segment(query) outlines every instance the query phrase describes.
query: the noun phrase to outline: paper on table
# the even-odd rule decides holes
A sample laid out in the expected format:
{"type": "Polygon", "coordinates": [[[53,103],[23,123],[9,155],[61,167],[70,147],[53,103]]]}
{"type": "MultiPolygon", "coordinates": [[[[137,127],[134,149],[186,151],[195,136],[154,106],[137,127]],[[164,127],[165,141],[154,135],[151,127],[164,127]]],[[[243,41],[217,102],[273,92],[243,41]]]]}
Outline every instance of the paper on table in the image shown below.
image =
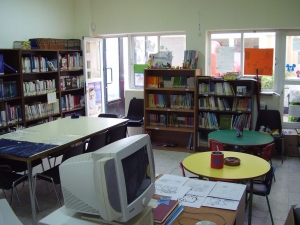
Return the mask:
{"type": "Polygon", "coordinates": [[[190,179],[183,185],[191,188],[191,189],[188,193],[188,194],[200,196],[205,197],[209,196],[208,195],[212,190],[216,184],[216,182],[202,180],[198,180],[190,179]]]}
{"type": "Polygon", "coordinates": [[[224,199],[219,198],[207,197],[202,204],[202,206],[217,208],[232,210],[236,210],[238,206],[239,202],[239,201],[224,199]]]}
{"type": "Polygon", "coordinates": [[[241,198],[243,194],[246,187],[246,185],[230,183],[226,182],[219,182],[219,180],[208,196],[213,197],[225,199],[234,200],[239,201],[241,198]]]}
{"type": "Polygon", "coordinates": [[[172,197],[177,195],[183,185],[189,178],[185,177],[177,176],[173,175],[165,174],[163,176],[158,179],[155,183],[155,194],[156,194],[164,196],[168,196],[172,197]]]}

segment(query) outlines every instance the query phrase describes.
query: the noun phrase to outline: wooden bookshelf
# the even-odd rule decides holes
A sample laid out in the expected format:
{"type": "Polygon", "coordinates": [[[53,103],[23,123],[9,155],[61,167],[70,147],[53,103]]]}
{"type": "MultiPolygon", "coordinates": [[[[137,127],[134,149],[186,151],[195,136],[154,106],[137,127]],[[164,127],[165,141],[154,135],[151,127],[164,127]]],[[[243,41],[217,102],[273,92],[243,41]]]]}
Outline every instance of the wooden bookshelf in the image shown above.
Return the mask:
{"type": "Polygon", "coordinates": [[[144,127],[145,133],[149,134],[151,138],[152,144],[155,149],[176,151],[195,152],[196,135],[197,127],[195,126],[196,110],[196,105],[195,100],[197,96],[196,93],[196,74],[200,73],[200,70],[195,70],[183,69],[179,70],[155,69],[146,69],[144,72],[144,127]]]}
{"type": "Polygon", "coordinates": [[[196,81],[197,93],[196,104],[198,131],[197,137],[198,141],[198,146],[197,151],[204,151],[209,149],[207,136],[209,132],[219,129],[235,129],[239,124],[243,124],[243,129],[250,130],[252,129],[253,120],[252,116],[256,100],[255,98],[257,90],[257,84],[255,79],[226,80],[220,79],[214,79],[208,76],[203,78],[198,77],[196,81]],[[230,124],[226,124],[228,121],[230,124]]]}
{"type": "Polygon", "coordinates": [[[31,126],[61,118],[76,112],[84,115],[85,109],[85,105],[80,105],[68,107],[63,110],[62,103],[63,98],[75,96],[84,96],[84,83],[82,63],[78,64],[82,59],[82,52],[79,50],[42,50],[0,49],[0,54],[3,55],[3,61],[13,69],[5,68],[4,75],[0,75],[0,86],[4,87],[3,83],[7,83],[11,82],[13,86],[10,89],[11,92],[10,96],[4,96],[4,89],[0,97],[0,110],[2,114],[0,129],[0,133],[7,132],[21,128],[31,126]],[[81,76],[81,84],[72,88],[67,90],[62,87],[62,77],[75,77],[74,80],[76,80],[81,76]],[[57,99],[56,103],[48,104],[48,95],[50,92],[57,99]],[[66,68],[62,69],[62,59],[65,58],[66,68]],[[48,64],[48,60],[54,63],[54,68],[48,64]]]}

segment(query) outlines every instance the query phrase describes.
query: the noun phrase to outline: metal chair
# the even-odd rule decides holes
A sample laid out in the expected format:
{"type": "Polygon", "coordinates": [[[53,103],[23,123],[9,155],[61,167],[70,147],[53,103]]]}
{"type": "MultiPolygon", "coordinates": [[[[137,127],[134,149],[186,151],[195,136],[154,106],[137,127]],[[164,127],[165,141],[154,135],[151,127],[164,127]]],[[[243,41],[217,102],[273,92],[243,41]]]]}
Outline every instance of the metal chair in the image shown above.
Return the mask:
{"type": "MultiPolygon", "coordinates": [[[[182,172],[182,176],[185,177],[186,177],[186,176],[183,164],[181,163],[183,162],[179,162],[179,166],[182,172]]],[[[200,179],[200,177],[194,176],[188,178],[195,178],[200,179]]]]}
{"type": "MultiPolygon", "coordinates": [[[[271,134],[275,141],[278,140],[281,142],[281,160],[283,164],[283,161],[284,149],[283,140],[282,125],[280,112],[277,110],[259,110],[258,114],[255,127],[255,131],[259,131],[261,126],[267,127],[271,130],[278,130],[278,134],[271,134]]],[[[260,156],[262,154],[263,150],[267,145],[263,146],[247,147],[242,148],[245,152],[253,154],[260,156]]]]}
{"type": "Polygon", "coordinates": [[[98,134],[93,135],[88,141],[84,143],[88,145],[87,146],[85,150],[86,154],[88,152],[92,152],[97,150],[105,146],[106,144],[107,136],[107,132],[109,131],[105,131],[105,132],[98,134]]]}
{"type": "Polygon", "coordinates": [[[139,127],[143,128],[144,114],[144,99],[140,99],[134,98],[130,100],[127,116],[123,118],[129,120],[128,123],[127,127],[139,127]]]}
{"type": "Polygon", "coordinates": [[[224,149],[224,147],[222,143],[220,142],[215,141],[211,139],[209,139],[210,149],[212,151],[216,151],[220,150],[218,151],[223,151],[224,149]]]}
{"type": "Polygon", "coordinates": [[[118,118],[118,116],[116,114],[102,113],[98,115],[98,117],[107,118],[118,118]]]}
{"type": "Polygon", "coordinates": [[[5,197],[6,197],[4,189],[5,190],[11,190],[11,194],[9,203],[11,206],[13,202],[13,198],[14,190],[15,189],[17,196],[18,201],[21,207],[21,205],[20,200],[18,194],[16,186],[21,183],[27,180],[28,178],[27,174],[23,175],[18,174],[11,171],[10,167],[5,165],[1,165],[0,168],[0,190],[1,188],[5,197]]]}
{"type": "MultiPolygon", "coordinates": [[[[57,185],[61,183],[60,179],[59,170],[59,165],[57,165],[41,173],[37,173],[34,177],[33,192],[35,195],[36,187],[36,183],[37,179],[40,179],[49,182],[51,182],[53,185],[56,196],[60,205],[62,206],[61,202],[58,195],[55,185],[57,185]]],[[[62,162],[63,162],[68,159],[77,155],[79,155],[83,153],[84,151],[84,143],[79,144],[79,145],[67,148],[64,153],[62,158],[62,162]]]]}
{"type": "Polygon", "coordinates": [[[125,124],[115,127],[109,130],[108,131],[106,137],[107,137],[106,140],[106,145],[107,145],[114,142],[127,137],[127,123],[126,122],[125,124]]]}
{"type": "MultiPolygon", "coordinates": [[[[272,165],[269,171],[266,175],[264,180],[262,181],[254,181],[253,186],[253,194],[266,197],[267,202],[270,215],[272,223],[274,225],[271,209],[269,202],[268,195],[269,195],[271,190],[272,182],[276,168],[273,166],[272,165]]],[[[247,192],[247,196],[250,192],[250,182],[247,182],[246,185],[247,185],[246,190],[247,192]]],[[[247,197],[246,200],[246,206],[245,211],[246,209],[249,201],[247,197]]]]}

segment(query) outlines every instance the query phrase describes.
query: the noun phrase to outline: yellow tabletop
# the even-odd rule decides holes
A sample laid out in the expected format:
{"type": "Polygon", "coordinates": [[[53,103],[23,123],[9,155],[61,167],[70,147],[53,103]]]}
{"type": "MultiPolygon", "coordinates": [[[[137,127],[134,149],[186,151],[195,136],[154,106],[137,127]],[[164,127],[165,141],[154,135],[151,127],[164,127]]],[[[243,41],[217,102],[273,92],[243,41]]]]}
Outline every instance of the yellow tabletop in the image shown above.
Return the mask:
{"type": "Polygon", "coordinates": [[[210,167],[211,157],[211,151],[206,152],[196,153],[187,157],[183,161],[183,165],[185,169],[194,174],[210,178],[229,179],[238,180],[255,178],[263,175],[267,173],[270,169],[270,164],[265,160],[259,157],[249,154],[237,152],[227,151],[223,151],[224,157],[236,157],[240,159],[240,165],[236,166],[228,166],[224,164],[224,167],[221,169],[214,169],[210,167]]]}

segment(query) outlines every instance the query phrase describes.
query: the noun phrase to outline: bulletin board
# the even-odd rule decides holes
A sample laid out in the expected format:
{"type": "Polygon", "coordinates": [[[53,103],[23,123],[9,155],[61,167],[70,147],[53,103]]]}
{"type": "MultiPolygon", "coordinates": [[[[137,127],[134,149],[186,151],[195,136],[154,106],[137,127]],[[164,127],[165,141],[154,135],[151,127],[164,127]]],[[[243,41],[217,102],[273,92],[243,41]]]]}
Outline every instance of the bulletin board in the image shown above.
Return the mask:
{"type": "Polygon", "coordinates": [[[273,75],[273,61],[274,49],[267,49],[249,48],[245,48],[245,57],[244,74],[251,75],[255,75],[255,74],[260,75],[271,76],[273,75]],[[257,70],[258,70],[258,74],[257,74],[257,70]]]}

